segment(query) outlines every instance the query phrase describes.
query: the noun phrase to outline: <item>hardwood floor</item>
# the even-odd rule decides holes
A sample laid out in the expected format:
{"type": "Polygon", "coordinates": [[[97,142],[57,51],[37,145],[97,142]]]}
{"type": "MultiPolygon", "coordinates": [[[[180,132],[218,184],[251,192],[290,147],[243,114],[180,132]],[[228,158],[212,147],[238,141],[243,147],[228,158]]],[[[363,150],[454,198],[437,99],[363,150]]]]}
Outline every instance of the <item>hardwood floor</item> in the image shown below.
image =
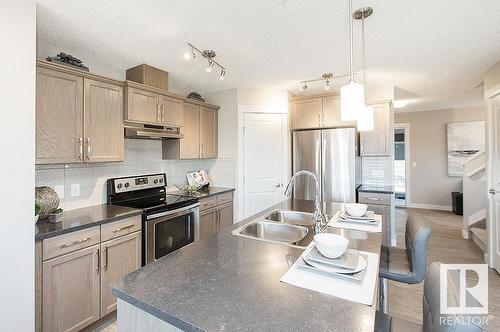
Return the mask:
{"type": "MultiPolygon", "coordinates": [[[[404,248],[404,232],[407,214],[419,214],[432,230],[428,248],[428,263],[436,261],[444,263],[484,263],[483,254],[479,247],[470,240],[466,240],[461,237],[462,217],[446,211],[396,208],[397,246],[404,248]]],[[[422,306],[423,284],[409,285],[389,281],[389,314],[407,320],[422,323],[422,306]]],[[[494,270],[489,268],[489,323],[486,331],[500,331],[500,275],[494,270]]]]}

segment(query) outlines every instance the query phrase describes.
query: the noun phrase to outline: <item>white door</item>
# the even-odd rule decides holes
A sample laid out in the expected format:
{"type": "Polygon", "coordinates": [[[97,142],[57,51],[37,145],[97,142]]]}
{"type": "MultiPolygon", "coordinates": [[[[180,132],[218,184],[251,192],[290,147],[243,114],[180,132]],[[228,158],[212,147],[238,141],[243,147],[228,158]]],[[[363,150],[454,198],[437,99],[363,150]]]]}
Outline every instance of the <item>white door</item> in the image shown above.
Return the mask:
{"type": "Polygon", "coordinates": [[[243,133],[244,189],[244,198],[243,203],[244,219],[274,205],[284,200],[283,193],[284,169],[284,129],[285,131],[284,122],[285,116],[280,114],[245,113],[243,123],[244,129],[243,133]]]}
{"type": "Polygon", "coordinates": [[[488,258],[490,266],[500,272],[500,144],[499,140],[500,130],[500,94],[486,101],[488,105],[488,168],[487,172],[489,188],[488,221],[487,223],[488,241],[488,258]]]}

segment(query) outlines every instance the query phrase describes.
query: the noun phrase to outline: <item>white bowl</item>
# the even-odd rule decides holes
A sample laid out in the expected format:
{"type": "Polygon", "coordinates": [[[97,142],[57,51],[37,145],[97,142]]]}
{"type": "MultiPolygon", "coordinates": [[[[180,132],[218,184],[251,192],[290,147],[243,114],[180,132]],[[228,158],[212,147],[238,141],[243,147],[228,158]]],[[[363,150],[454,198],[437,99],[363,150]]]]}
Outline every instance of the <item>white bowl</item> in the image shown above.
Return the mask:
{"type": "Polygon", "coordinates": [[[361,217],[365,214],[367,210],[367,206],[366,204],[352,203],[347,203],[349,204],[345,204],[346,210],[348,214],[354,217],[361,217]]]}
{"type": "Polygon", "coordinates": [[[322,255],[328,258],[337,258],[344,254],[348,246],[349,240],[343,236],[335,234],[326,233],[315,234],[314,239],[315,243],[318,250],[322,255]]]}

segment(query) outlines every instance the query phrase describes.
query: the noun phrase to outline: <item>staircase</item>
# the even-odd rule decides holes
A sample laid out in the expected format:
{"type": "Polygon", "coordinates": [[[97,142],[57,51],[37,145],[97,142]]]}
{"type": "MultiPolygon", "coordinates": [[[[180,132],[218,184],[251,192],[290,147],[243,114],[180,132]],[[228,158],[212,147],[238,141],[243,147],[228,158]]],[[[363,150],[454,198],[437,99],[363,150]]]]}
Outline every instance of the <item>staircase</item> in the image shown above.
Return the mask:
{"type": "Polygon", "coordinates": [[[462,234],[465,239],[470,238],[485,254],[487,251],[486,207],[487,203],[486,161],[486,154],[483,150],[472,156],[464,162],[463,183],[463,227],[462,234]]]}

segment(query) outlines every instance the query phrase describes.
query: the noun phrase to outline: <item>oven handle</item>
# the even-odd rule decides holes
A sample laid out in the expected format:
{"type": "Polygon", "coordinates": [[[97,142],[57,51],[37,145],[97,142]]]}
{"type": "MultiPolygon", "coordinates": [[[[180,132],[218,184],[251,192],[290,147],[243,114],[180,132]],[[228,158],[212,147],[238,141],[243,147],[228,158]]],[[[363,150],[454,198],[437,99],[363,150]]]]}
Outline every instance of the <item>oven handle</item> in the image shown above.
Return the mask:
{"type": "Polygon", "coordinates": [[[197,203],[187,206],[180,208],[175,210],[157,213],[149,215],[147,215],[146,220],[150,220],[162,217],[176,214],[180,212],[185,212],[200,206],[200,204],[198,201],[197,203]]]}

